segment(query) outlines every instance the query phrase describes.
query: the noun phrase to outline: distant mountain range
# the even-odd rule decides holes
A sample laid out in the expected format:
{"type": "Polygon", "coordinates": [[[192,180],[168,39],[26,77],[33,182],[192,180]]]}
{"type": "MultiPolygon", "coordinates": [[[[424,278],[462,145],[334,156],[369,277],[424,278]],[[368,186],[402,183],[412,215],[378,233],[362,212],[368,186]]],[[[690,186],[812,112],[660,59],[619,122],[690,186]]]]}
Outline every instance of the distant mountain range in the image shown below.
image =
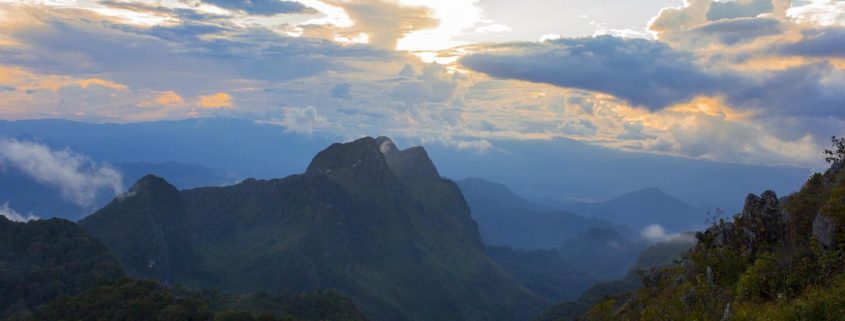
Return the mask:
{"type": "MultiPolygon", "coordinates": [[[[738,210],[735,204],[750,190],[773,189],[781,193],[795,191],[809,174],[809,170],[791,167],[741,165],[639,153],[624,152],[560,138],[549,140],[490,140],[494,148],[486,151],[463,150],[437,143],[427,144],[427,151],[444,176],[458,179],[481,177],[502,183],[530,200],[545,199],[557,202],[606,200],[625,193],[650,187],[657,187],[696,207],[721,208],[731,214],[738,210]]],[[[113,163],[162,163],[173,162],[196,165],[224,173],[234,181],[249,177],[262,178],[282,177],[304,171],[314,153],[342,137],[304,136],[286,133],[277,126],[259,124],[248,120],[214,118],[120,124],[92,124],[61,120],[0,121],[0,135],[40,141],[59,149],[68,147],[98,160],[113,163]]]]}
{"type": "Polygon", "coordinates": [[[623,230],[627,228],[603,220],[585,217],[577,214],[535,204],[527,201],[514,193],[506,186],[479,178],[469,178],[457,182],[472,211],[473,218],[478,222],[482,238],[486,244],[496,246],[505,246],[521,249],[554,249],[560,246],[564,241],[575,238],[591,228],[599,227],[612,228],[623,230]]]}
{"type": "Polygon", "coordinates": [[[345,144],[333,144],[316,155],[304,173],[274,180],[250,179],[231,186],[198,188],[181,191],[159,177],[147,176],[138,181],[129,191],[78,224],[98,238],[121,259],[130,275],[156,278],[168,284],[182,284],[194,287],[213,287],[235,292],[268,291],[307,291],[335,287],[352,298],[373,320],[527,320],[551,301],[523,287],[487,256],[477,226],[457,185],[441,177],[425,150],[419,147],[400,150],[387,138],[364,138],[345,144]]]}
{"type": "Polygon", "coordinates": [[[639,232],[645,227],[656,224],[672,232],[683,232],[698,229],[705,225],[708,209],[702,209],[694,207],[666,193],[660,189],[653,187],[626,193],[605,201],[595,202],[563,202],[556,204],[559,208],[581,214],[592,218],[623,225],[630,227],[639,232]]]}

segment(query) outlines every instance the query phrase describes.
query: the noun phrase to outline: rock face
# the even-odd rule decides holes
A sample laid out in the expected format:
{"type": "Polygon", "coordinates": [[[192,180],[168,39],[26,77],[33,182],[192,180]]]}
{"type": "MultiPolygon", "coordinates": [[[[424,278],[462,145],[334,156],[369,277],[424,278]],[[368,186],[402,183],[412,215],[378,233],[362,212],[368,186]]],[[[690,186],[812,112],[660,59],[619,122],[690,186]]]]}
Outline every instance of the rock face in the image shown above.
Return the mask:
{"type": "Polygon", "coordinates": [[[330,288],[338,289],[355,301],[371,319],[378,321],[425,320],[449,321],[467,320],[527,320],[547,303],[528,291],[508,275],[485,254],[477,226],[457,185],[441,177],[422,147],[400,150],[389,139],[368,137],[344,144],[334,144],[316,155],[305,173],[275,180],[248,180],[232,186],[199,188],[179,192],[161,180],[150,176],[137,184],[137,192],[117,200],[80,222],[81,226],[98,237],[123,260],[132,275],[147,276],[195,287],[213,287],[235,292],[299,292],[330,288]],[[157,263],[150,267],[150,257],[157,263]]]}
{"type": "Polygon", "coordinates": [[[761,250],[770,248],[785,241],[790,217],[789,213],[782,207],[776,194],[772,191],[766,191],[759,196],[752,194],[747,195],[742,212],[737,216],[735,222],[720,222],[712,226],[703,232],[695,233],[700,243],[718,248],[723,247],[731,247],[744,250],[743,255],[750,256],[761,250]]]}
{"type": "Polygon", "coordinates": [[[750,237],[752,242],[759,241],[765,242],[768,244],[775,244],[785,239],[786,231],[786,226],[789,221],[789,214],[782,208],[775,192],[773,191],[766,191],[759,197],[753,194],[749,194],[745,201],[745,205],[739,217],[744,223],[746,235],[750,237]]]}
{"type": "Polygon", "coordinates": [[[814,238],[826,249],[832,249],[835,245],[835,239],[834,239],[836,227],[836,223],[834,219],[829,216],[822,213],[818,213],[813,221],[812,230],[814,238]]]}

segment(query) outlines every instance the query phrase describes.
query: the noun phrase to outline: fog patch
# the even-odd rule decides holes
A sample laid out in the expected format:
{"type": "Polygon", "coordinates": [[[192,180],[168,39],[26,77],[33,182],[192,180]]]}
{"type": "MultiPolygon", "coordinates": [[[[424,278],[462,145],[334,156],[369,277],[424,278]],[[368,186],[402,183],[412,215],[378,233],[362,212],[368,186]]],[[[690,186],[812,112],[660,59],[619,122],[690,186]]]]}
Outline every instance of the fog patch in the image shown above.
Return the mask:
{"type": "Polygon", "coordinates": [[[652,243],[656,243],[668,241],[683,241],[694,242],[695,240],[694,236],[693,236],[688,233],[669,233],[659,224],[653,224],[647,226],[643,228],[640,234],[642,238],[652,243]]]}

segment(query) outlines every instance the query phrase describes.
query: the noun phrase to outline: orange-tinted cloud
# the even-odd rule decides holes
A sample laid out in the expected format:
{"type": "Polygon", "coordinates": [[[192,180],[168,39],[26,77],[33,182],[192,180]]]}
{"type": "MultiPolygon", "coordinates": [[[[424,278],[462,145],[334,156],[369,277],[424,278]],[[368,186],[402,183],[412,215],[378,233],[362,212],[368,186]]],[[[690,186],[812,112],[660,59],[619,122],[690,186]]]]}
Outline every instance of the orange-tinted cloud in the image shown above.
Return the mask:
{"type": "Polygon", "coordinates": [[[198,103],[200,107],[210,109],[216,109],[232,107],[232,97],[228,94],[224,92],[220,92],[215,94],[206,96],[200,96],[198,103]]]}
{"type": "Polygon", "coordinates": [[[166,92],[161,92],[151,99],[145,100],[139,103],[138,106],[143,107],[152,107],[156,106],[167,107],[175,107],[184,106],[185,102],[183,98],[179,94],[174,91],[164,91],[166,92]]]}

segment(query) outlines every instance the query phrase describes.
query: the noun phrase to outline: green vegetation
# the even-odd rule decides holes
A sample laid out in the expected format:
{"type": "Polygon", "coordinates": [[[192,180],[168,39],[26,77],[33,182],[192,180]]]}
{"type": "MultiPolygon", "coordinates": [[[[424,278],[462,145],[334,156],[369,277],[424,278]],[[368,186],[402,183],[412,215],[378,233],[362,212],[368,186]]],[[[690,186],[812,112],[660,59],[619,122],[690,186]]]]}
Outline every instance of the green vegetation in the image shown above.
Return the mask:
{"type": "Polygon", "coordinates": [[[12,222],[0,215],[0,320],[16,313],[23,314],[30,312],[33,308],[62,295],[79,293],[104,282],[119,279],[125,275],[118,259],[109,253],[105,246],[79,228],[75,223],[59,219],[40,220],[23,223],[12,222]]]}
{"type": "Polygon", "coordinates": [[[575,268],[563,259],[556,249],[542,250],[525,250],[506,247],[491,246],[487,248],[488,255],[518,281],[533,292],[556,301],[576,299],[585,289],[598,282],[595,278],[582,271],[575,268]]]}
{"type": "Polygon", "coordinates": [[[594,321],[613,320],[692,320],[756,321],[771,320],[840,320],[845,313],[845,173],[843,161],[845,154],[845,140],[833,138],[834,149],[825,152],[832,167],[824,173],[811,176],[800,191],[786,198],[778,199],[771,191],[758,196],[749,195],[742,213],[735,216],[732,222],[721,220],[705,231],[697,233],[698,244],[684,259],[669,267],[650,271],[643,274],[644,287],[630,294],[605,299],[591,307],[588,312],[579,316],[558,319],[563,320],[577,319],[594,321]]]}
{"type": "Polygon", "coordinates": [[[38,321],[42,320],[63,321],[76,321],[80,320],[97,321],[123,320],[130,321],[299,321],[319,321],[323,320],[344,321],[365,321],[366,319],[354,305],[335,292],[324,292],[293,296],[273,296],[265,294],[258,294],[241,296],[227,295],[209,291],[191,291],[183,289],[170,289],[153,280],[138,280],[124,279],[111,283],[102,285],[78,295],[61,297],[38,309],[32,314],[13,317],[11,321],[38,321]]]}
{"type": "MultiPolygon", "coordinates": [[[[627,298],[630,292],[642,287],[642,271],[647,271],[656,268],[670,265],[679,259],[695,245],[695,240],[689,235],[682,235],[656,244],[647,248],[641,253],[636,262],[629,270],[625,277],[619,280],[599,283],[594,285],[581,294],[577,301],[568,301],[560,303],[552,307],[534,319],[536,321],[551,321],[576,319],[586,313],[592,305],[611,299],[615,302],[627,298]]],[[[613,305],[605,301],[605,305],[613,305]]]]}
{"type": "Polygon", "coordinates": [[[838,138],[834,135],[831,140],[833,148],[829,150],[827,149],[823,152],[826,156],[825,160],[830,164],[836,165],[842,163],[845,159],[845,138],[838,138]]]}

